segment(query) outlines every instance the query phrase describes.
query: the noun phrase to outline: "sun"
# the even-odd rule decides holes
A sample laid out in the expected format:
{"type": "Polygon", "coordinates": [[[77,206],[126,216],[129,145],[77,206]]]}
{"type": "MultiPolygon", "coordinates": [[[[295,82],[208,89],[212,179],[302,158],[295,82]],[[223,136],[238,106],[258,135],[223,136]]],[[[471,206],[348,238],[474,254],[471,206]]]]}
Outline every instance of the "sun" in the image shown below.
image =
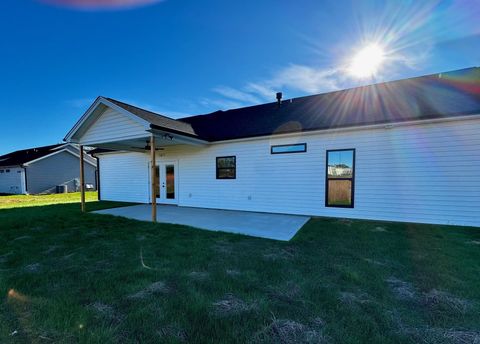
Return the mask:
{"type": "Polygon", "coordinates": [[[355,56],[352,59],[348,68],[348,72],[352,75],[358,78],[365,78],[373,76],[377,74],[383,63],[385,59],[385,54],[384,50],[380,45],[376,44],[369,44],[357,52],[355,56]]]}

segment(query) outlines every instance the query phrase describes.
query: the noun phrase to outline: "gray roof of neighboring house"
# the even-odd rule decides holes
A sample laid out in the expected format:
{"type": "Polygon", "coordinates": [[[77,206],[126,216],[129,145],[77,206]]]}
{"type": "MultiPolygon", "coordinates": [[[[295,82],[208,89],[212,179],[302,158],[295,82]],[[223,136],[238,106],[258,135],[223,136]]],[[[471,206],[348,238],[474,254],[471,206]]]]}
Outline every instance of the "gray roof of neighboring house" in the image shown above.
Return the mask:
{"type": "MultiPolygon", "coordinates": [[[[74,150],[78,150],[78,148],[74,147],[67,143],[63,143],[61,144],[57,144],[45,146],[30,148],[16,151],[0,156],[0,167],[13,166],[20,166],[28,163],[32,161],[46,156],[62,150],[63,149],[69,147],[73,148],[74,150]]],[[[88,154],[85,154],[84,157],[85,160],[91,163],[95,162],[92,157],[88,156],[88,154]]],[[[69,151],[73,151],[70,148],[69,151]]],[[[89,153],[87,150],[86,153],[89,153]]]]}
{"type": "Polygon", "coordinates": [[[276,102],[182,118],[176,120],[108,98],[108,100],[151,123],[151,127],[175,132],[209,141],[217,141],[277,134],[362,126],[461,116],[480,113],[480,68],[475,67],[460,70],[382,83],[315,95],[285,100],[279,106],[276,102]]]}
{"type": "Polygon", "coordinates": [[[51,154],[59,150],[61,146],[65,146],[68,144],[56,144],[54,145],[44,146],[40,147],[32,148],[21,150],[16,151],[0,156],[0,166],[14,166],[21,165],[40,158],[47,155],[51,154]]]}

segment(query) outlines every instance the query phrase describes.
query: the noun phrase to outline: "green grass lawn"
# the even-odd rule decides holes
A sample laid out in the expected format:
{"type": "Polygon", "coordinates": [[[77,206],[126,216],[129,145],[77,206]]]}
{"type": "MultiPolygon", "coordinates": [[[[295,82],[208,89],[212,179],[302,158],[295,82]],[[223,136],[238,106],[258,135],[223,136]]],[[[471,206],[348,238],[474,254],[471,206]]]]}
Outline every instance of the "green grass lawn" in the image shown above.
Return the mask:
{"type": "MultiPolygon", "coordinates": [[[[21,208],[0,209],[0,343],[244,343],[480,343],[480,229],[470,228],[318,218],[310,221],[291,242],[280,242],[237,235],[199,230],[182,226],[141,222],[104,215],[80,214],[78,204],[55,204],[36,206],[43,203],[70,202],[76,195],[59,195],[33,199],[31,205],[19,196],[21,208]]],[[[87,211],[122,205],[113,202],[89,202],[87,211]]],[[[0,196],[2,208],[6,204],[0,196]]]]}
{"type": "MultiPolygon", "coordinates": [[[[60,194],[40,195],[12,195],[4,196],[0,195],[0,209],[13,208],[23,207],[38,206],[62,203],[78,203],[80,200],[80,192],[74,193],[60,194]]],[[[98,201],[98,196],[97,192],[86,192],[86,202],[98,201]]]]}

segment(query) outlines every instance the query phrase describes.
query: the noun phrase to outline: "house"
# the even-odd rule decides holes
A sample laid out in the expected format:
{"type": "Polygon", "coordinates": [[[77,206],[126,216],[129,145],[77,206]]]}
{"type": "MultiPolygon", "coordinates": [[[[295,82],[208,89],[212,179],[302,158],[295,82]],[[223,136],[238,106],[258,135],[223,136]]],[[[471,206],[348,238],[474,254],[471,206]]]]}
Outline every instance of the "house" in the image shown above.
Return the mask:
{"type": "Polygon", "coordinates": [[[182,118],[174,119],[106,97],[98,97],[66,136],[66,142],[95,147],[99,161],[101,200],[170,204],[181,206],[320,216],[441,224],[480,226],[480,67],[460,70],[377,84],[321,94],[285,100],[278,93],[276,102],[182,118]]]}
{"type": "MultiPolygon", "coordinates": [[[[78,191],[79,187],[79,150],[78,146],[71,144],[56,144],[47,146],[16,151],[2,156],[0,156],[0,193],[11,194],[28,194],[51,193],[56,192],[58,185],[66,186],[68,191],[78,191]]],[[[90,156],[85,155],[84,159],[85,163],[85,182],[95,189],[96,181],[96,160],[90,156]]]]}

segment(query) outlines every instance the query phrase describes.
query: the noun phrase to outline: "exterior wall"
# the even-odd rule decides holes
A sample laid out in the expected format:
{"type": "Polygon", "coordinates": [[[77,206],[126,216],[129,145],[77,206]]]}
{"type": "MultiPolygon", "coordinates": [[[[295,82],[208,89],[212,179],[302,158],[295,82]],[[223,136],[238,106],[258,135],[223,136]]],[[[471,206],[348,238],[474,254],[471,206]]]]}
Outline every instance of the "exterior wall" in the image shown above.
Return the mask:
{"type": "Polygon", "coordinates": [[[128,152],[130,153],[120,153],[101,155],[99,160],[100,180],[100,191],[102,200],[126,201],[128,202],[149,203],[149,163],[147,154],[128,152]]]}
{"type": "MultiPolygon", "coordinates": [[[[480,118],[468,120],[364,130],[309,134],[293,137],[275,137],[255,140],[213,144],[207,147],[179,146],[168,147],[158,155],[158,160],[179,160],[179,206],[185,206],[353,218],[429,223],[480,226],[480,128],[480,118]],[[355,205],[354,209],[325,207],[326,150],[356,148],[355,179],[355,205]],[[236,180],[216,180],[215,157],[235,155],[237,162],[236,180]],[[270,155],[270,145],[297,143],[307,142],[307,153],[270,155]]],[[[148,202],[149,197],[148,154],[134,153],[120,153],[101,156],[102,199],[148,202]]]]}
{"type": "Polygon", "coordinates": [[[25,192],[24,181],[24,172],[23,168],[17,167],[0,167],[0,193],[15,194],[21,194],[25,192]],[[7,169],[9,172],[7,173],[7,169]]]}
{"type": "MultiPolygon", "coordinates": [[[[79,158],[67,152],[62,152],[50,157],[37,161],[26,167],[27,175],[27,192],[31,194],[44,193],[55,193],[57,185],[67,185],[69,192],[76,191],[80,184],[75,179],[79,180],[79,158]]],[[[95,175],[96,167],[86,163],[84,164],[85,178],[85,183],[96,185],[96,179],[95,175]]]]}
{"type": "Polygon", "coordinates": [[[140,134],[145,134],[145,127],[131,119],[127,116],[111,108],[107,108],[103,114],[98,119],[87,131],[81,138],[81,142],[88,142],[92,141],[101,142],[105,142],[117,139],[120,137],[125,138],[137,136],[140,134]]]}

